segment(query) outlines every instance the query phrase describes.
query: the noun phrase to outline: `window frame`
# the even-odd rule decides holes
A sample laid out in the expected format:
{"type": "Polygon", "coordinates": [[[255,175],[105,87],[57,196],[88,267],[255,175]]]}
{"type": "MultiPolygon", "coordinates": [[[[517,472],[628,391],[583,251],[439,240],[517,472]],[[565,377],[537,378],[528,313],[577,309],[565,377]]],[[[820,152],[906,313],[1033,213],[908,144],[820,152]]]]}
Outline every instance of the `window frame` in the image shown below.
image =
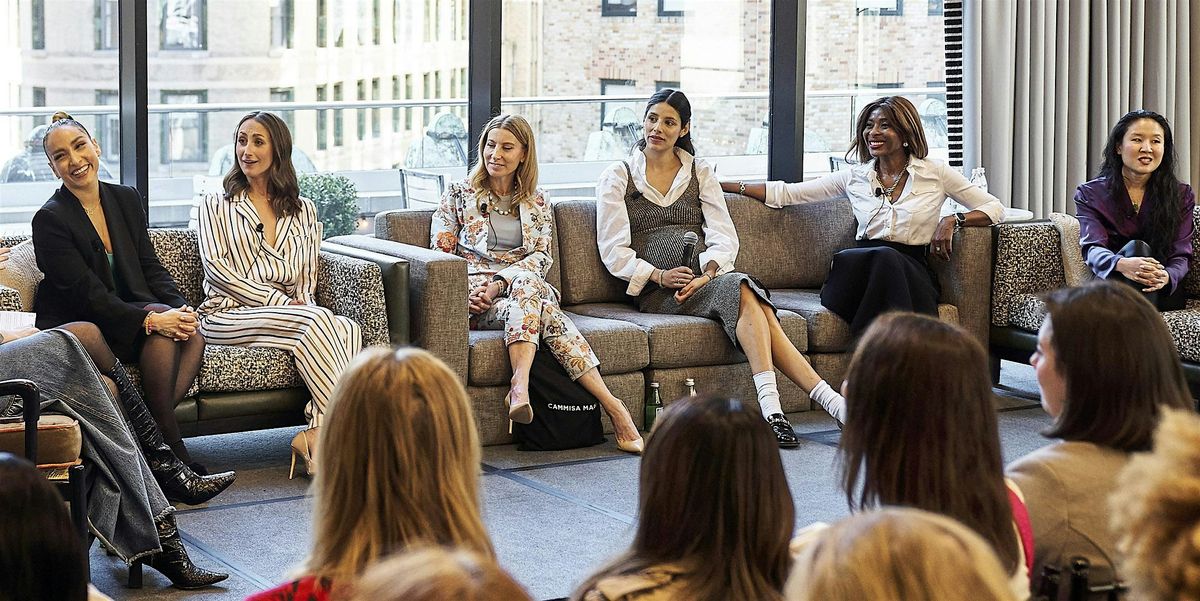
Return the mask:
{"type": "MultiPolygon", "coordinates": [[[[682,7],[678,10],[667,10],[665,7],[667,0],[658,0],[657,5],[657,15],[660,17],[680,17],[684,16],[684,10],[682,7]]],[[[683,0],[677,0],[682,4],[683,0]]]]}
{"type": "Polygon", "coordinates": [[[637,17],[637,0],[625,0],[624,2],[609,0],[601,0],[601,17],[637,17]]]}

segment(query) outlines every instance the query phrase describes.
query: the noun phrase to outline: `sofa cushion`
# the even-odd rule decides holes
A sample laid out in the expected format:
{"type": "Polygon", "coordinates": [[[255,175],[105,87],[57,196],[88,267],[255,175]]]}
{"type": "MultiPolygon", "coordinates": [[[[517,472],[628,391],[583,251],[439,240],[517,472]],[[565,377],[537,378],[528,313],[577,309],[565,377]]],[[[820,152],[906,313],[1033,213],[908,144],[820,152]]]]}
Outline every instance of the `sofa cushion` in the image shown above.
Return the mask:
{"type": "Polygon", "coordinates": [[[32,311],[33,303],[37,288],[43,277],[42,272],[38,269],[31,239],[11,247],[7,261],[0,263],[0,285],[16,290],[20,298],[20,310],[26,312],[32,311]]]}
{"type": "Polygon", "coordinates": [[[1059,233],[1051,222],[1001,223],[994,228],[996,238],[992,285],[992,326],[1008,326],[1010,316],[1021,301],[1016,300],[1019,296],[1062,287],[1066,284],[1059,233]]]}
{"type": "Polygon", "coordinates": [[[1163,312],[1162,316],[1174,341],[1181,358],[1186,361],[1195,362],[1200,362],[1200,300],[1188,299],[1186,309],[1180,310],[1163,312]]]}
{"type": "MultiPolygon", "coordinates": [[[[814,353],[834,353],[850,351],[851,341],[849,326],[843,319],[827,309],[821,304],[819,290],[803,289],[772,290],[772,299],[779,308],[797,313],[806,320],[808,329],[807,333],[809,350],[814,353]]],[[[943,303],[938,305],[939,319],[952,323],[958,323],[958,309],[953,305],[943,303]]]]}
{"type": "Polygon", "coordinates": [[[553,204],[561,264],[562,304],[568,306],[586,303],[623,303],[631,300],[625,293],[628,284],[610,274],[601,260],[596,239],[596,208],[594,200],[571,200],[553,204]]]}
{"type": "Polygon", "coordinates": [[[279,349],[264,347],[233,346],[209,344],[205,347],[205,355],[198,378],[199,392],[221,392],[264,390],[306,386],[296,370],[291,353],[279,349]]]}
{"type": "MultiPolygon", "coordinates": [[[[649,352],[646,334],[637,326],[629,322],[568,313],[573,322],[590,345],[600,361],[599,371],[605,375],[626,373],[644,369],[649,363],[649,352]]],[[[499,330],[469,332],[468,384],[476,386],[490,386],[507,384],[512,375],[503,333],[499,330]]]]}
{"type": "Polygon", "coordinates": [[[197,231],[189,229],[170,229],[150,228],[149,238],[161,263],[173,278],[180,293],[191,306],[199,306],[205,298],[202,286],[204,275],[198,246],[197,231]]]}
{"type": "Polygon", "coordinates": [[[1008,323],[1013,326],[1031,332],[1037,332],[1041,325],[1046,314],[1046,306],[1040,295],[1027,293],[1013,296],[1009,303],[1008,323]]]}
{"type": "MultiPolygon", "coordinates": [[[[717,321],[700,317],[642,313],[632,306],[624,303],[595,303],[568,307],[570,312],[590,316],[627,321],[643,329],[648,337],[650,366],[659,369],[705,365],[723,365],[745,362],[745,356],[735,348],[717,321]]],[[[786,334],[803,353],[807,348],[807,325],[802,317],[789,311],[779,311],[780,320],[786,334]]]]}
{"type": "Polygon", "coordinates": [[[819,288],[827,277],[833,253],[853,245],[856,223],[849,202],[845,200],[815,202],[776,209],[765,206],[762,202],[736,194],[726,194],[727,206],[739,236],[739,250],[735,268],[758,278],[766,288],[819,288]]]}

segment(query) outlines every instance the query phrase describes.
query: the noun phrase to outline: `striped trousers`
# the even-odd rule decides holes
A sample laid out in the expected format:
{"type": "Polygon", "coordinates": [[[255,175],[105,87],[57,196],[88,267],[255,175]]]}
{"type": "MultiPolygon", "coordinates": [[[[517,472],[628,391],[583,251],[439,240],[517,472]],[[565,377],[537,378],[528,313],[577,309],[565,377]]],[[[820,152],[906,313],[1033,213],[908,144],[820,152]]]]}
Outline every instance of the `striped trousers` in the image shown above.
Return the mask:
{"type": "Polygon", "coordinates": [[[360,326],[348,317],[334,315],[328,308],[312,305],[285,305],[281,306],[243,307],[221,311],[204,316],[200,323],[200,331],[210,344],[264,346],[292,352],[299,373],[312,396],[304,411],[311,427],[319,427],[338,380],[352,358],[363,347],[360,326]]]}

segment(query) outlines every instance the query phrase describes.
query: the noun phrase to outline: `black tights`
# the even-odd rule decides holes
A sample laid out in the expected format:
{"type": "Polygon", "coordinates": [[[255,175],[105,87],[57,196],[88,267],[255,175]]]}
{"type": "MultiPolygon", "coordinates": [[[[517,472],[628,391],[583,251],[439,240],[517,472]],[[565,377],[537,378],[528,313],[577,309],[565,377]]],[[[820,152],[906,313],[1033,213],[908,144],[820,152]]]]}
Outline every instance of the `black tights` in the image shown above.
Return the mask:
{"type": "MultiPolygon", "coordinates": [[[[144,342],[138,364],[146,404],[163,434],[164,439],[182,460],[190,463],[191,459],[183,443],[174,410],[199,371],[205,345],[203,337],[197,334],[182,342],[154,333],[144,342]]],[[[98,327],[88,322],[72,322],[58,327],[72,333],[82,344],[93,362],[102,373],[111,370],[117,361],[98,327]]],[[[171,309],[164,305],[152,304],[145,306],[147,310],[159,312],[171,309]]]]}

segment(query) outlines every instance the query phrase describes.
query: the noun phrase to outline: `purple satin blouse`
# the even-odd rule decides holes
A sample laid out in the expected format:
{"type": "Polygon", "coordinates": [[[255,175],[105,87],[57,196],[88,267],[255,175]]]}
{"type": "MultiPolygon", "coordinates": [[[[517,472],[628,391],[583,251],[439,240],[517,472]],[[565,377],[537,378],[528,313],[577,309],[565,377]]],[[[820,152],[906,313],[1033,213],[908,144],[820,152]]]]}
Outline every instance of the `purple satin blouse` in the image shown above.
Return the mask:
{"type": "MultiPolygon", "coordinates": [[[[1097,178],[1079,186],[1075,193],[1076,215],[1080,224],[1081,249],[1086,262],[1097,277],[1106,278],[1114,271],[1120,257],[1116,253],[1131,239],[1144,239],[1145,219],[1157,199],[1147,196],[1139,212],[1133,213],[1131,201],[1124,186],[1119,187],[1119,194],[1109,195],[1108,183],[1105,178],[1097,178]]],[[[1191,187],[1181,182],[1180,189],[1182,203],[1179,228],[1170,255],[1166,257],[1155,257],[1164,265],[1170,279],[1166,289],[1173,293],[1188,271],[1193,252],[1192,241],[1194,230],[1193,213],[1196,199],[1191,187]]]]}

